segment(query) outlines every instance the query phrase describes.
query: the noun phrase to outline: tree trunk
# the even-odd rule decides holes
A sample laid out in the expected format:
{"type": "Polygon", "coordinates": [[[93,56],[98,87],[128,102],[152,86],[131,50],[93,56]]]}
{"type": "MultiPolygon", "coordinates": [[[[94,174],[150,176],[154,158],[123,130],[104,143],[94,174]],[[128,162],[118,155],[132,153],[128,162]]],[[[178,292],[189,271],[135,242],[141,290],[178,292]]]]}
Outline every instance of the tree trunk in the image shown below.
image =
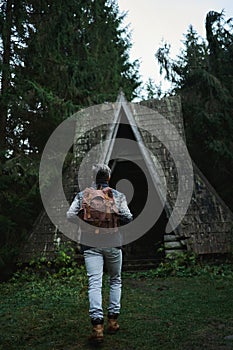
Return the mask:
{"type": "Polygon", "coordinates": [[[11,49],[11,42],[12,20],[12,14],[13,0],[7,0],[5,10],[5,19],[3,24],[2,39],[3,46],[2,63],[2,73],[1,88],[0,111],[0,156],[2,160],[4,157],[4,152],[6,149],[6,129],[7,125],[8,105],[8,97],[10,85],[11,77],[10,69],[11,49]]]}

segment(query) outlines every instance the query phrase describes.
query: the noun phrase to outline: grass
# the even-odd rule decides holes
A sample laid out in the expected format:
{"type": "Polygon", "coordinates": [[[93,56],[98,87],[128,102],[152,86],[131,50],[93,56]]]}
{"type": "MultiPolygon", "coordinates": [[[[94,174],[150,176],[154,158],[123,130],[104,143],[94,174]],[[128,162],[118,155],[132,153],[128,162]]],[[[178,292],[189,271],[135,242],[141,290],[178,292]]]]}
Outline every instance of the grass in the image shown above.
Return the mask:
{"type": "MultiPolygon", "coordinates": [[[[233,277],[211,276],[177,277],[157,278],[151,273],[123,273],[122,311],[119,320],[121,329],[117,335],[106,335],[102,349],[111,350],[146,350],[157,349],[172,350],[233,349],[233,341],[224,338],[233,334],[233,277]]],[[[90,349],[87,338],[91,331],[91,327],[88,316],[88,303],[86,279],[84,275],[76,277],[43,278],[33,277],[9,281],[0,285],[0,330],[0,350],[61,350],[90,349]]],[[[107,278],[104,277],[103,303],[106,310],[108,300],[108,287],[107,278]]]]}

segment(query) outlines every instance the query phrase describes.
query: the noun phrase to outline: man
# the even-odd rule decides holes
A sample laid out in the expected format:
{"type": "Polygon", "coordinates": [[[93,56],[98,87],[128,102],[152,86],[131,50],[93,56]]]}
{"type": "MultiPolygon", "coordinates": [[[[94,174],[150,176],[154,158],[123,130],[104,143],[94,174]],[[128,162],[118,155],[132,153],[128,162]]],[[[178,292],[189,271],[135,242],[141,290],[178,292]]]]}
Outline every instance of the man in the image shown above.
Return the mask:
{"type": "MultiPolygon", "coordinates": [[[[93,332],[89,339],[93,343],[98,344],[103,342],[104,321],[104,317],[102,305],[102,281],[104,262],[106,265],[110,279],[110,292],[108,312],[108,332],[112,334],[116,333],[119,329],[119,325],[117,319],[120,312],[121,290],[121,285],[122,251],[120,246],[116,246],[117,242],[113,240],[113,245],[109,248],[92,246],[94,247],[82,245],[84,253],[84,257],[89,283],[88,293],[89,297],[89,313],[92,325],[93,325],[93,332]]],[[[104,164],[98,164],[93,166],[93,187],[97,189],[101,188],[102,189],[109,187],[109,183],[111,172],[110,168],[104,164]]],[[[127,205],[126,199],[124,194],[112,188],[112,192],[115,203],[118,210],[120,225],[128,223],[132,220],[132,215],[127,205]]],[[[83,195],[83,191],[77,194],[67,213],[67,219],[73,222],[77,222],[77,216],[79,213],[82,206],[83,195]]],[[[112,235],[112,237],[120,237],[120,233],[112,235]]],[[[81,235],[85,235],[84,231],[81,235]]]]}

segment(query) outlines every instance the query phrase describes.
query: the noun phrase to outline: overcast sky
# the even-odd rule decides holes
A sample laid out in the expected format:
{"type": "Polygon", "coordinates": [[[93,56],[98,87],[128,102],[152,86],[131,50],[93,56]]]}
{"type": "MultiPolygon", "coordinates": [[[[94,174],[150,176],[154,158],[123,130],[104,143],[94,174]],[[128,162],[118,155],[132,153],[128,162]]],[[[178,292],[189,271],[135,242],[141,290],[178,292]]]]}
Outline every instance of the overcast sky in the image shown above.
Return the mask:
{"type": "Polygon", "coordinates": [[[159,68],[156,62],[154,55],[157,50],[161,45],[162,39],[170,43],[173,57],[177,55],[182,46],[183,34],[186,34],[190,23],[201,37],[205,38],[205,22],[206,14],[211,10],[219,12],[224,9],[225,11],[225,20],[233,16],[233,0],[196,0],[192,1],[184,0],[118,0],[118,3],[120,11],[128,11],[124,24],[129,24],[132,31],[132,41],[133,46],[131,50],[131,60],[139,59],[141,63],[140,73],[144,82],[151,78],[158,84],[161,79],[159,75],[159,68]]]}

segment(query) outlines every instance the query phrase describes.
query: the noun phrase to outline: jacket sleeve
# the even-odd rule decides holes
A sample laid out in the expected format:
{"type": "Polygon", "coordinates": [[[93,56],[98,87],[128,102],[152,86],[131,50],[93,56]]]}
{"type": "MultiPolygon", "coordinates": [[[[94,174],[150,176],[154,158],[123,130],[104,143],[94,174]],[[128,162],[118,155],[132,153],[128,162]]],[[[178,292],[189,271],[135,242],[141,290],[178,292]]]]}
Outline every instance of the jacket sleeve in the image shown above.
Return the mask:
{"type": "Polygon", "coordinates": [[[78,224],[79,224],[79,221],[78,216],[77,216],[82,204],[82,192],[79,192],[75,197],[69,209],[66,214],[68,221],[78,224]]]}
{"type": "Polygon", "coordinates": [[[119,210],[120,220],[120,224],[126,224],[133,220],[133,216],[128,207],[125,195],[121,193],[120,197],[119,210]]]}

